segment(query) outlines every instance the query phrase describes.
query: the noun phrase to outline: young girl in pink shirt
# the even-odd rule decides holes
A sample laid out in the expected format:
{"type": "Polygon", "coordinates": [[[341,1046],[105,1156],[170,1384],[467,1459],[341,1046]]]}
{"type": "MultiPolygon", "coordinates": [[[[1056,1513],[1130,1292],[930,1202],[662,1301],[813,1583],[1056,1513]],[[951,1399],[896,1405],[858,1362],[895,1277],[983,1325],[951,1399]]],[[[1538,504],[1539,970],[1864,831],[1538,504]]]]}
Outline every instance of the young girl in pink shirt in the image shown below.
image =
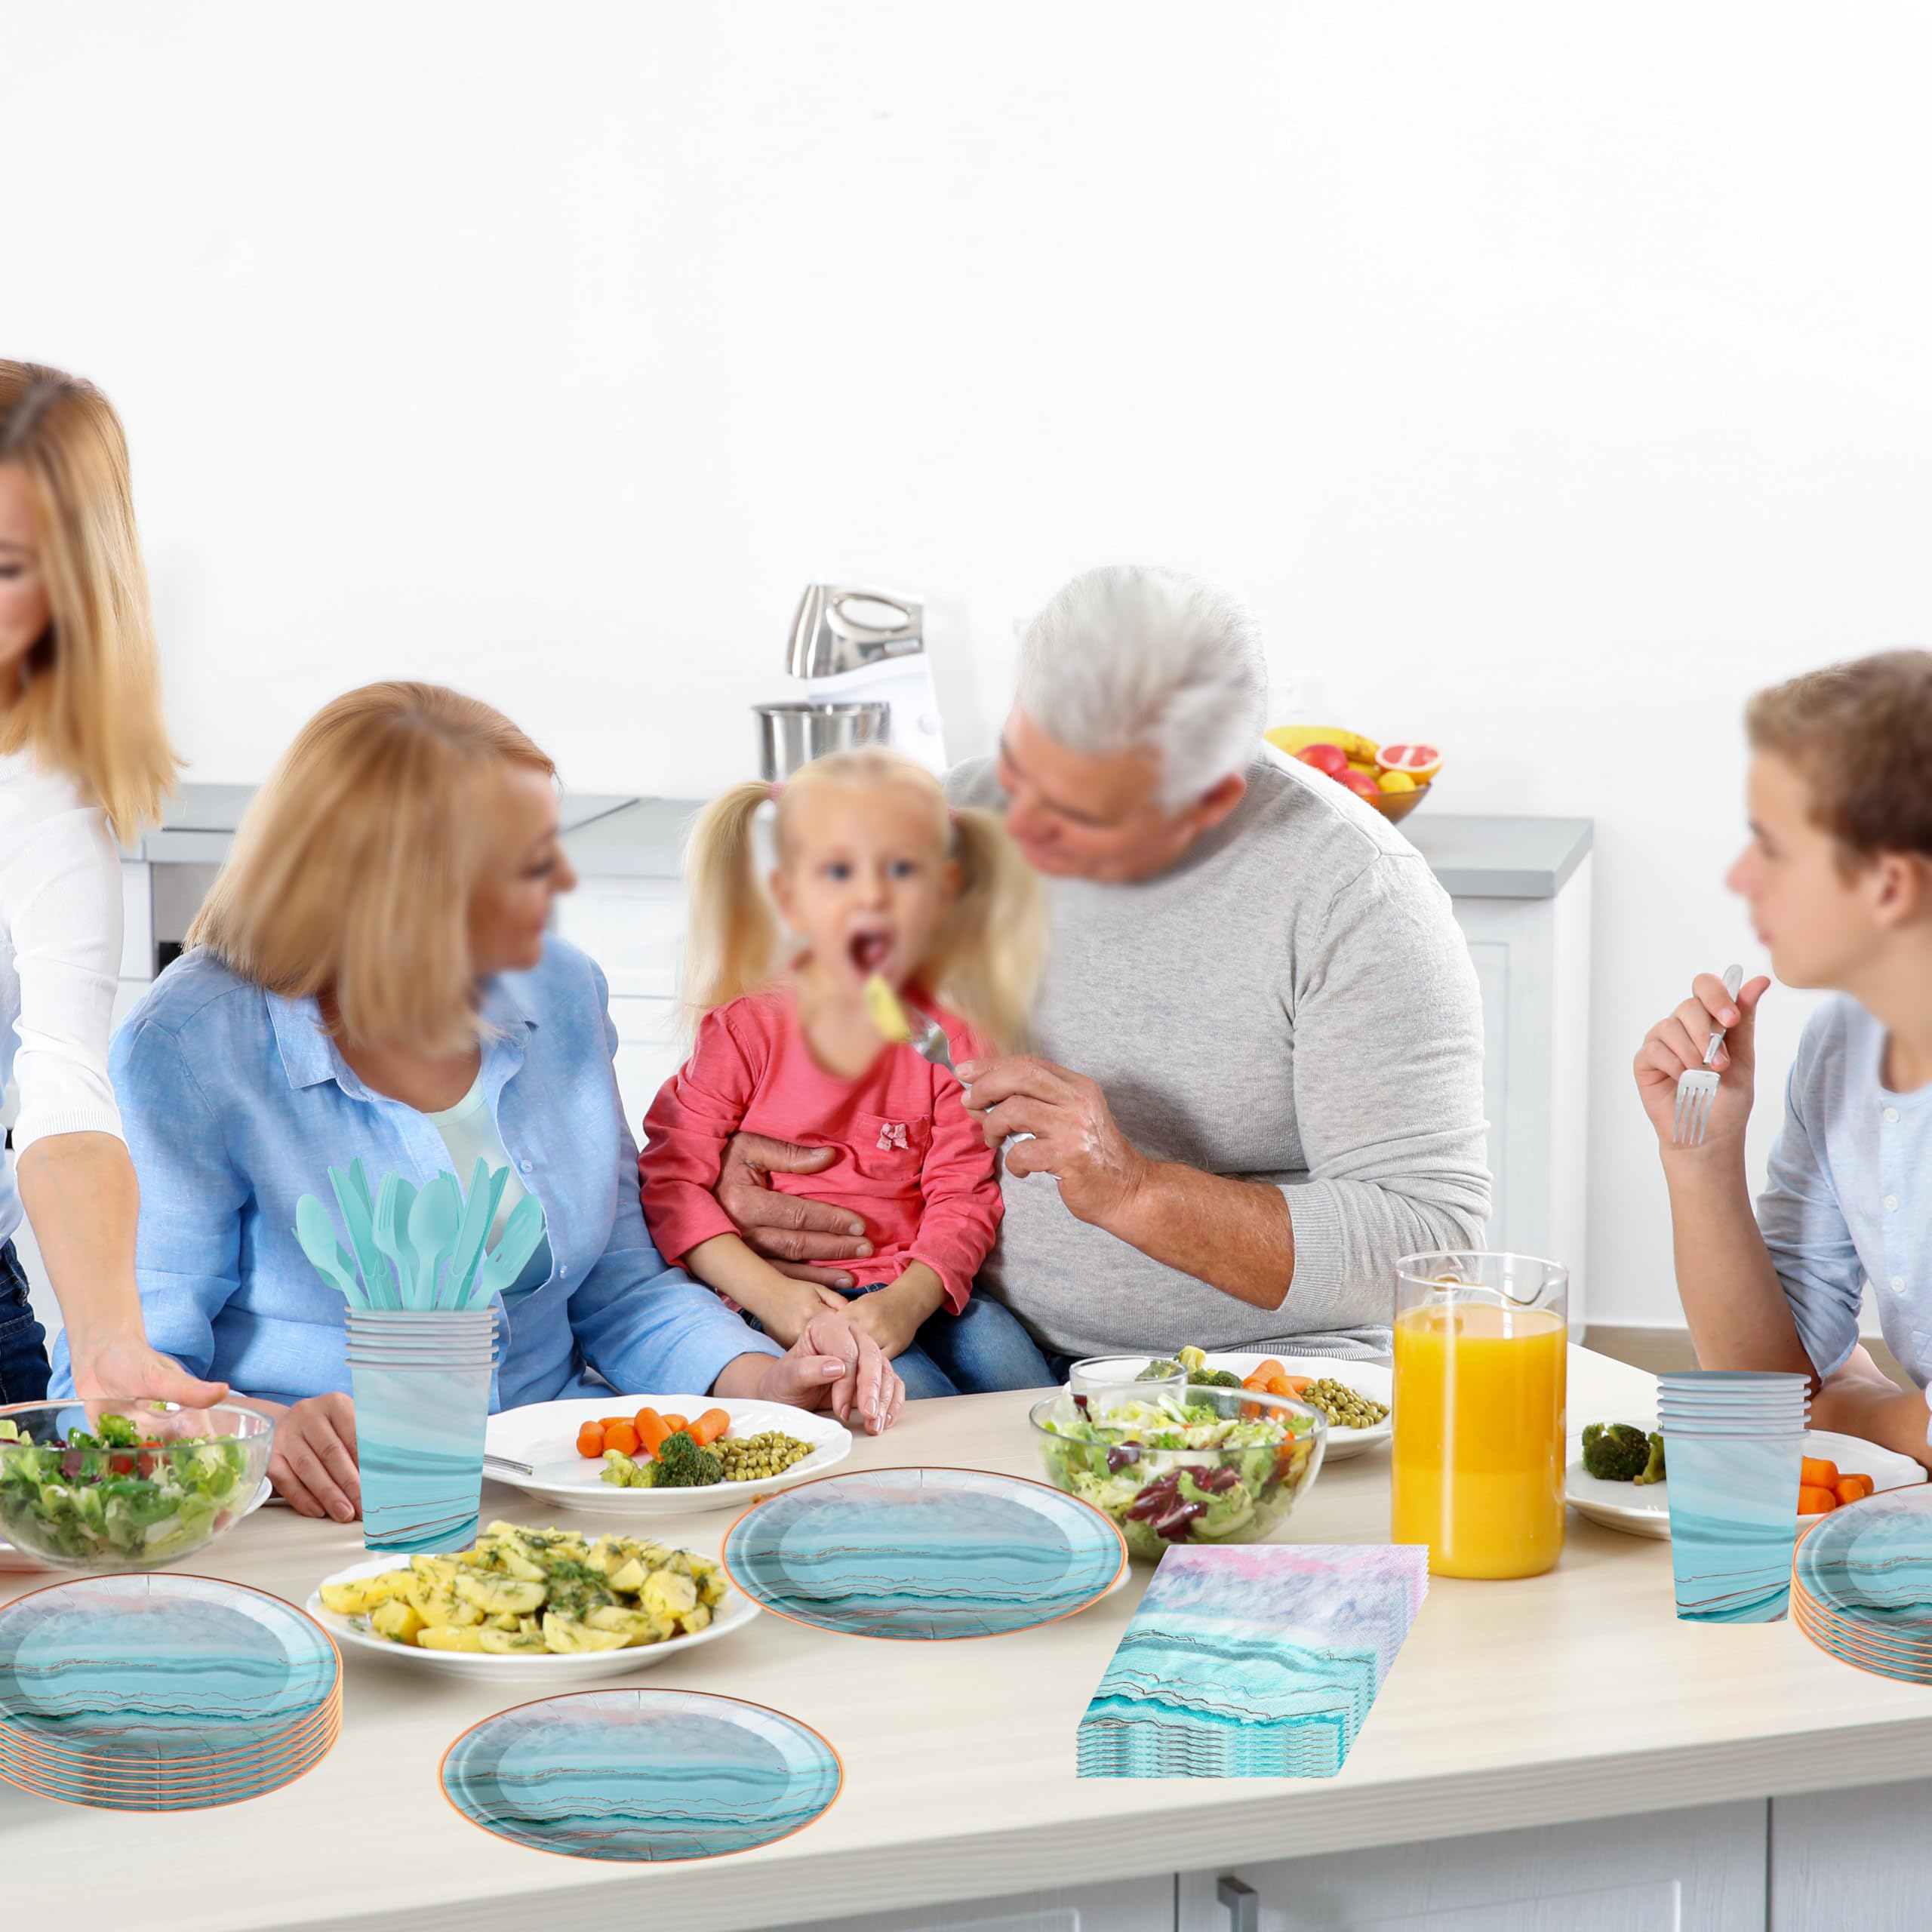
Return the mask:
{"type": "Polygon", "coordinates": [[[955,1064],[1017,1038],[1041,961],[1044,901],[1037,878],[992,813],[949,808],[937,781],[922,768],[885,750],[868,749],[815,760],[780,787],[743,783],[709,805],[694,829],[687,860],[691,895],[685,1002],[698,1018],[693,1053],[649,1109],[639,1167],[644,1213],[659,1251],[735,1303],[748,1320],[787,1346],[820,1307],[843,1309],[889,1353],[912,1398],[1049,1385],[1046,1361],[1008,1309],[972,1294],[973,1277],[993,1243],[1002,1209],[995,1155],[964,1109],[955,1075],[880,1036],[864,996],[875,974],[943,1029],[955,1064]],[[745,1244],[713,1197],[727,1140],[740,1130],[835,1150],[832,1163],[810,1177],[773,1174],[771,1185],[851,1210],[863,1223],[869,1257],[823,1268],[850,1270],[864,1284],[849,1291],[787,1275],[745,1244]],[[760,883],[753,821],[769,799],[777,862],[768,894],[760,883]]]}

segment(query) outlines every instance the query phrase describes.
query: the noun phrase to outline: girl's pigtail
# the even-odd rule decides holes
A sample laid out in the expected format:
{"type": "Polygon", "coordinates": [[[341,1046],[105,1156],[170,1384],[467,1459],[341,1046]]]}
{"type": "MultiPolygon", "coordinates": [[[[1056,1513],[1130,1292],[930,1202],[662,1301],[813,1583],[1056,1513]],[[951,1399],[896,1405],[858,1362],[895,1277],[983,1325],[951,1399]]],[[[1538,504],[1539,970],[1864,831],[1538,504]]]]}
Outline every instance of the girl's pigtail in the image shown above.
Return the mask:
{"type": "Polygon", "coordinates": [[[709,1011],[767,983],[778,963],[779,922],[759,875],[753,823],[757,811],[774,795],[771,786],[749,780],[734,786],[705,806],[692,826],[685,850],[688,915],[679,1017],[688,1037],[709,1011]]]}
{"type": "Polygon", "coordinates": [[[1045,897],[1040,879],[995,813],[963,807],[953,814],[954,854],[960,869],[959,890],[936,948],[935,993],[1002,1048],[1014,1049],[1023,1043],[1026,1022],[1044,959],[1047,926],[1045,897]]]}

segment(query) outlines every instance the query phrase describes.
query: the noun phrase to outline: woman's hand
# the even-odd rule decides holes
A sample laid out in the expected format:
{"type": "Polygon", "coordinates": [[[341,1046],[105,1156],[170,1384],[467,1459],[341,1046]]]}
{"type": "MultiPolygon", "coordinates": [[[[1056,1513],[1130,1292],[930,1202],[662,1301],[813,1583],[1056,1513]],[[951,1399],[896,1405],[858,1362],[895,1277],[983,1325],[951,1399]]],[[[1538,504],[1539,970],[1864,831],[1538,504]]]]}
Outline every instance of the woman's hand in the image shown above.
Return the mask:
{"type": "Polygon", "coordinates": [[[1690,997],[1647,1032],[1635,1060],[1633,1069],[1641,1102],[1666,1153],[1740,1148],[1754,1099],[1755,1012],[1771,981],[1761,976],[1743,986],[1734,1004],[1719,977],[1707,974],[1697,977],[1690,997]],[[1673,1140],[1678,1080],[1684,1071],[1703,1068],[1704,1052],[1712,1032],[1728,1029],[1712,1066],[1721,1078],[1709,1114],[1702,1149],[1678,1149],[1673,1140]]]}
{"type": "Polygon", "coordinates": [[[263,1402],[258,1405],[276,1414],[276,1430],[268,1471],[274,1487],[299,1513],[312,1517],[327,1516],[346,1524],[360,1514],[360,1490],[353,1404],[347,1393],[331,1392],[287,1407],[263,1402]]]}
{"type": "Polygon", "coordinates": [[[792,1348],[781,1358],[749,1353],[729,1363],[713,1384],[712,1392],[728,1397],[740,1395],[778,1402],[810,1411],[828,1408],[843,1423],[857,1417],[870,1434],[878,1435],[897,1421],[905,1401],[904,1385],[872,1338],[855,1328],[846,1314],[826,1312],[814,1318],[792,1348]]]}
{"type": "Polygon", "coordinates": [[[69,1338],[75,1394],[81,1398],[143,1398],[168,1401],[192,1407],[205,1407],[223,1400],[229,1392],[226,1383],[202,1380],[189,1374],[176,1360],[152,1349],[143,1338],[107,1337],[84,1352],[73,1346],[75,1338],[70,1331],[69,1338]]]}

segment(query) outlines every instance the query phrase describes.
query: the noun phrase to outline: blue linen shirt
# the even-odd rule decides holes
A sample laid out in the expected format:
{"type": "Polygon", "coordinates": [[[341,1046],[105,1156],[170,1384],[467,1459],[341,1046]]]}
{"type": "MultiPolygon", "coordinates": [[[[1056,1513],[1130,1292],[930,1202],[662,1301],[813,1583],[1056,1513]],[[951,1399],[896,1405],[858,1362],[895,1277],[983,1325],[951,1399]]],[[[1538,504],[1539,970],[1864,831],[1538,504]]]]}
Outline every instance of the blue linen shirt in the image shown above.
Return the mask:
{"type": "MultiPolygon", "coordinates": [[[[360,1155],[373,1188],[393,1171],[419,1187],[449,1164],[438,1130],[421,1112],[370,1090],[350,1069],[322,1026],[315,1001],[275,995],[197,951],[172,964],[115,1035],[109,1064],[141,1192],[136,1268],[149,1340],[194,1373],[279,1402],[349,1389],[343,1296],[314,1271],[294,1235],[297,1200],[315,1194],[340,1226],[327,1171],[360,1155]]],[[[543,1211],[552,1263],[547,1280],[497,1315],[503,1344],[492,1388],[493,1410],[584,1392],[586,1364],[620,1392],[703,1393],[735,1356],[780,1350],[657,1252],[641,1215],[635,1145],[617,1097],[605,977],[587,956],[552,936],[537,968],[497,978],[485,988],[481,1079],[507,1152],[543,1211]]],[[[54,1392],[72,1392],[65,1337],[56,1352],[54,1392]]]]}
{"type": "Polygon", "coordinates": [[[1806,1349],[1821,1378],[1841,1367],[1857,1344],[1859,1315],[1866,1283],[1872,1285],[1885,1342],[1903,1367],[1922,1388],[1932,1379],[1932,1086],[1900,1094],[1883,1084],[1887,1030],[1854,999],[1841,996],[1820,1009],[1807,1025],[1787,1082],[1785,1119],[1770,1158],[1767,1186],[1758,1201],[1758,1220],[1806,1349]]]}

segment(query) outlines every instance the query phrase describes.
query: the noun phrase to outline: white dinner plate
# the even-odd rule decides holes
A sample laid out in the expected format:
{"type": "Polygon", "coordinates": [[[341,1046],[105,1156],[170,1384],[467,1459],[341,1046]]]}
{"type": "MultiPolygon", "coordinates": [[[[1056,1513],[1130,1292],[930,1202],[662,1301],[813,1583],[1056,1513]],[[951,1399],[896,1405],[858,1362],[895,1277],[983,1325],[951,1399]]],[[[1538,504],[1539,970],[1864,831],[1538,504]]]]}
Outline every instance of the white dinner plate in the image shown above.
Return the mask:
{"type": "MultiPolygon", "coordinates": [[[[1392,1368],[1366,1361],[1274,1352],[1209,1352],[1207,1359],[1210,1368],[1230,1370],[1244,1377],[1269,1358],[1280,1362],[1287,1374],[1318,1380],[1328,1377],[1382,1404],[1392,1405],[1392,1368]]],[[[1331,1426],[1327,1433],[1324,1462],[1346,1460],[1389,1441],[1392,1432],[1392,1407],[1391,1415],[1373,1428],[1364,1429],[1331,1426]]]]}
{"type": "MultiPolygon", "coordinates": [[[[1608,1527],[1639,1536],[1669,1540],[1668,1481],[1642,1486],[1596,1478],[1585,1471],[1581,1460],[1581,1432],[1569,1438],[1565,1481],[1565,1499],[1583,1516],[1608,1527]]],[[[1842,1473],[1869,1475],[1878,1491],[1896,1489],[1926,1481],[1927,1472],[1914,1460],[1862,1439],[1830,1432],[1810,1431],[1804,1438],[1803,1454],[1834,1462],[1842,1473]]],[[[1823,1520],[1822,1514],[1810,1514],[1795,1518],[1801,1526],[1823,1520]]]]}
{"type": "Polygon", "coordinates": [[[639,1395],[613,1394],[604,1399],[584,1398],[534,1404],[491,1416],[486,1432],[486,1453],[529,1465],[534,1472],[528,1477],[486,1463],[485,1475],[491,1479],[582,1512],[636,1520],[748,1506],[750,1501],[826,1474],[851,1453],[851,1433],[832,1417],[767,1401],[682,1394],[639,1395]],[[575,1441],[583,1423],[608,1415],[630,1415],[644,1406],[695,1418],[709,1409],[723,1408],[732,1418],[728,1438],[743,1438],[775,1430],[814,1444],[811,1453],[779,1476],[698,1488],[628,1488],[602,1482],[603,1463],[579,1457],[575,1441]]]}
{"type": "MultiPolygon", "coordinates": [[[[32,1552],[24,1550],[4,1540],[0,1540],[0,1572],[54,1571],[69,1574],[64,1567],[47,1562],[32,1552]]],[[[272,1499],[272,1484],[266,1475],[243,1513],[245,1517],[254,1512],[272,1499]]]]}
{"type": "MultiPolygon", "coordinates": [[[[705,1629],[656,1644],[582,1654],[500,1654],[445,1651],[394,1642],[374,1632],[367,1615],[349,1615],[331,1611],[323,1604],[319,1584],[304,1607],[343,1647],[447,1675],[526,1687],[549,1686],[562,1689],[648,1668],[742,1629],[759,1614],[759,1606],[728,1582],[726,1595],[705,1629]]],[[[391,1555],[369,1558],[344,1567],[321,1580],[324,1585],[343,1583],[408,1566],[408,1558],[391,1555]]]]}

